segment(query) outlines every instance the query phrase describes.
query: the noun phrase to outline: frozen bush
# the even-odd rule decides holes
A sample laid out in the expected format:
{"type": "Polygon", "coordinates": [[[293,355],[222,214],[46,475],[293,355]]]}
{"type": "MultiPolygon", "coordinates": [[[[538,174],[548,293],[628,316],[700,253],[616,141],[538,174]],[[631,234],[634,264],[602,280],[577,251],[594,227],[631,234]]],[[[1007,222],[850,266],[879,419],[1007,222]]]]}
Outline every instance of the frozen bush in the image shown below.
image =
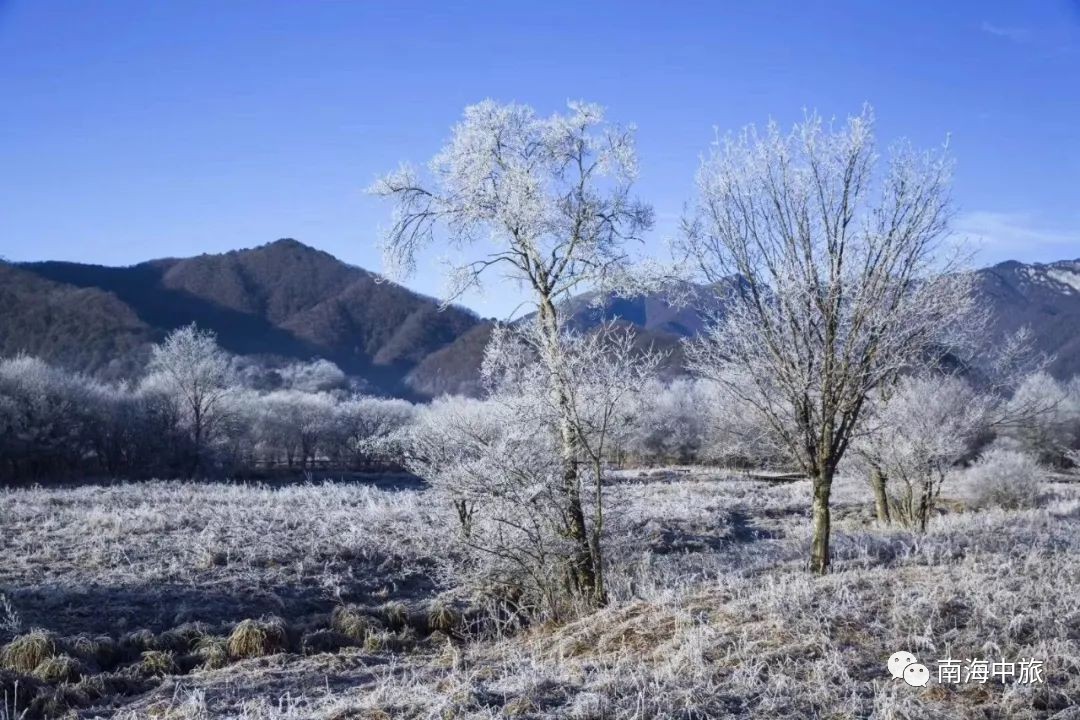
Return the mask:
{"type": "Polygon", "coordinates": [[[1060,465],[1066,464],[1070,450],[1080,449],[1080,380],[1074,379],[1068,383],[1059,381],[1045,373],[1039,372],[1026,377],[1003,408],[1000,435],[1011,447],[1035,456],[1041,463],[1060,465]]]}
{"type": "Polygon", "coordinates": [[[674,462],[685,464],[713,462],[733,466],[771,465],[783,457],[773,433],[763,418],[751,408],[743,405],[720,385],[703,379],[677,379],[665,384],[657,379],[651,382],[641,391],[637,419],[623,448],[636,460],[653,463],[674,462]]]}
{"type": "Polygon", "coordinates": [[[1021,452],[993,447],[983,454],[965,473],[965,483],[968,495],[976,507],[998,507],[1006,509],[1023,509],[1037,506],[1041,497],[1045,472],[1033,457],[1021,452]]]}
{"type": "Polygon", "coordinates": [[[874,494],[878,520],[884,524],[895,522],[925,531],[950,468],[969,452],[974,439],[986,424],[988,401],[963,379],[951,376],[926,375],[905,378],[867,403],[860,433],[854,439],[846,464],[867,476],[874,494]]]}

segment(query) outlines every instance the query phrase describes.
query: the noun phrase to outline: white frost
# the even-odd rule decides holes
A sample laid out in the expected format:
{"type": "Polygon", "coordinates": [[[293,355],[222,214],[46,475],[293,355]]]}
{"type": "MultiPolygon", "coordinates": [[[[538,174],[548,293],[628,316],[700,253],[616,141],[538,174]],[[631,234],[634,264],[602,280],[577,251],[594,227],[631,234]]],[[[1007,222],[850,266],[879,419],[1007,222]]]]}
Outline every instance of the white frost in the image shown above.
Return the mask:
{"type": "Polygon", "coordinates": [[[1054,268],[1046,271],[1047,276],[1058,283],[1068,286],[1073,292],[1080,292],[1080,273],[1070,270],[1054,268]]]}

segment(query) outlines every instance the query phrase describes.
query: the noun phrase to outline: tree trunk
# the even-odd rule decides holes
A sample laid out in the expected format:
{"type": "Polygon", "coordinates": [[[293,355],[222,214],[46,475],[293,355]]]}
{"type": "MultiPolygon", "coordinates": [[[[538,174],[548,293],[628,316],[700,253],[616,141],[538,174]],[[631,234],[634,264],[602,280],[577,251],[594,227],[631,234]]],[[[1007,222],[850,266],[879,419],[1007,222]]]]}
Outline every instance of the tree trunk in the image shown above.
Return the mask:
{"type": "Polygon", "coordinates": [[[192,460],[189,473],[189,477],[194,477],[199,473],[202,463],[202,442],[203,438],[202,417],[200,410],[196,405],[193,415],[194,422],[193,435],[194,446],[192,460]]]}
{"type": "Polygon", "coordinates": [[[603,606],[607,604],[607,598],[604,586],[604,578],[602,553],[603,515],[602,493],[603,487],[603,471],[602,460],[598,458],[594,460],[594,511],[592,531],[590,542],[594,572],[594,601],[597,606],[603,606]]]}
{"type": "Polygon", "coordinates": [[[828,571],[830,560],[830,549],[829,545],[831,528],[830,519],[830,497],[833,474],[832,470],[820,470],[813,478],[812,525],[812,535],[810,569],[815,573],[824,574],[828,571]]]}
{"type": "Polygon", "coordinates": [[[562,483],[560,489],[566,501],[566,536],[573,543],[574,549],[570,571],[570,583],[578,595],[593,605],[602,594],[595,569],[599,563],[593,552],[582,506],[578,462],[578,446],[569,391],[564,385],[564,379],[561,372],[559,327],[556,308],[546,297],[540,304],[540,315],[546,343],[547,362],[552,383],[551,392],[559,414],[559,433],[562,469],[562,483]]]}
{"type": "Polygon", "coordinates": [[[886,491],[886,482],[887,478],[880,468],[873,468],[871,472],[870,482],[874,493],[876,514],[879,522],[884,525],[891,525],[891,517],[889,507],[889,500],[886,491]]]}
{"type": "MultiPolygon", "coordinates": [[[[576,455],[576,439],[573,426],[565,414],[560,423],[563,468],[562,489],[567,505],[567,536],[573,542],[575,549],[572,563],[573,583],[577,591],[585,598],[592,598],[597,595],[595,565],[581,501],[578,462],[576,455]]],[[[557,390],[561,402],[568,406],[569,399],[561,387],[557,390]]]]}
{"type": "Polygon", "coordinates": [[[934,481],[932,476],[927,476],[923,478],[921,491],[918,508],[918,528],[921,533],[925,533],[928,527],[928,523],[934,506],[934,481]]]}

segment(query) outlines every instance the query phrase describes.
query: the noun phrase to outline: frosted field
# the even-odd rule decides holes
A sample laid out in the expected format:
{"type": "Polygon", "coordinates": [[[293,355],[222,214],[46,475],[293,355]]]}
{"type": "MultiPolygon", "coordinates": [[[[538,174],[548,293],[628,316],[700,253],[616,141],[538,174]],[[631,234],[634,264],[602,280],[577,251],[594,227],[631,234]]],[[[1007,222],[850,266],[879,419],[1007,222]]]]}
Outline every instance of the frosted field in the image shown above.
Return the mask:
{"type": "Polygon", "coordinates": [[[874,527],[870,493],[858,480],[843,480],[834,492],[835,570],[824,578],[805,573],[809,483],[772,484],[698,469],[622,473],[608,489],[611,607],[562,627],[506,625],[504,615],[448,588],[438,561],[447,513],[430,502],[423,489],[381,490],[359,484],[256,486],[172,482],[0,491],[0,588],[11,610],[1,609],[4,647],[0,718],[55,716],[142,718],[757,718],[1067,718],[1080,697],[1080,489],[1059,476],[1039,509],[969,511],[960,500],[946,500],[926,535],[874,527]],[[1044,684],[937,684],[933,662],[941,658],[1043,659],[1044,684]],[[884,661],[897,649],[910,650],[931,668],[932,683],[916,689],[888,676],[884,661]]]}

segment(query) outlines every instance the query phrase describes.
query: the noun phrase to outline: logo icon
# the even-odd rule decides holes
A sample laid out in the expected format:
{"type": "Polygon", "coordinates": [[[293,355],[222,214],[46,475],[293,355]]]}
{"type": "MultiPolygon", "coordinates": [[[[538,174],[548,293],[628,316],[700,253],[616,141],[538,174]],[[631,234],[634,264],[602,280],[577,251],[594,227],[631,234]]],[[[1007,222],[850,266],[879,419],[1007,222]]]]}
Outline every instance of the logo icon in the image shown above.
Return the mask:
{"type": "Polygon", "coordinates": [[[920,664],[912,653],[905,651],[897,651],[887,660],[887,666],[891,675],[895,678],[902,679],[912,687],[923,687],[929,682],[929,669],[924,665],[920,664]]]}
{"type": "Polygon", "coordinates": [[[897,651],[888,660],[887,665],[891,675],[895,678],[902,678],[906,667],[918,661],[912,653],[905,651],[897,651]]]}
{"type": "Polygon", "coordinates": [[[929,672],[927,667],[918,663],[912,663],[905,668],[903,672],[903,678],[910,686],[917,687],[923,687],[929,682],[929,672]]]}

